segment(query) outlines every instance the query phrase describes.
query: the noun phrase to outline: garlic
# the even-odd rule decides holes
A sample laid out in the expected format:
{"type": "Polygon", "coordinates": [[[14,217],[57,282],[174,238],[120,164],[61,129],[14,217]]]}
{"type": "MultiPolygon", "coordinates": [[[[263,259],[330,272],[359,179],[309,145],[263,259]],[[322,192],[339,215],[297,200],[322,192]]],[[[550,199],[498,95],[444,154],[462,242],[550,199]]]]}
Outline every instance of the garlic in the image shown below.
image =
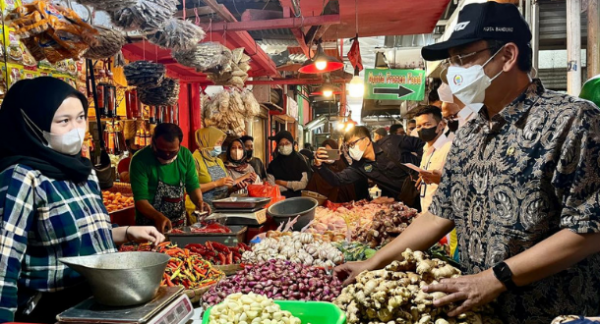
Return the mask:
{"type": "Polygon", "coordinates": [[[301,324],[300,320],[287,311],[282,311],[279,306],[270,299],[263,296],[252,293],[245,295],[238,293],[229,296],[220,304],[212,308],[209,317],[209,324],[219,324],[223,323],[232,324],[249,324],[247,322],[265,324],[301,324]],[[250,307],[247,310],[246,306],[250,307]]]}

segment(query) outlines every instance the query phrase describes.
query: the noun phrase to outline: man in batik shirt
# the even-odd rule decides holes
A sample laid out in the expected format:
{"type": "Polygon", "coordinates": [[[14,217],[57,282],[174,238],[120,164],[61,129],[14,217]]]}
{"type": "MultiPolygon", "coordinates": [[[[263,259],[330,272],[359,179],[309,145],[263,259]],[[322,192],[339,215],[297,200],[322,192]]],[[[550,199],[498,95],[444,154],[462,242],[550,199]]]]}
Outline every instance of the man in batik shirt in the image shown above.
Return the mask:
{"type": "Polygon", "coordinates": [[[453,228],[457,229],[464,276],[443,281],[425,288],[426,292],[440,291],[448,294],[434,302],[434,306],[456,305],[447,315],[454,316],[495,300],[497,314],[506,323],[550,323],[555,316],[567,314],[598,316],[600,306],[600,117],[600,110],[590,102],[545,89],[539,80],[531,80],[527,72],[531,69],[531,50],[528,46],[531,36],[528,26],[514,5],[489,2],[466,5],[461,12],[455,30],[448,41],[424,47],[422,53],[426,60],[445,60],[442,76],[458,99],[465,104],[483,102],[484,106],[476,117],[458,131],[444,169],[442,180],[428,212],[419,217],[398,237],[365,262],[349,263],[336,268],[336,273],[350,282],[361,271],[381,268],[401,257],[400,253],[406,249],[425,250],[453,228]]]}

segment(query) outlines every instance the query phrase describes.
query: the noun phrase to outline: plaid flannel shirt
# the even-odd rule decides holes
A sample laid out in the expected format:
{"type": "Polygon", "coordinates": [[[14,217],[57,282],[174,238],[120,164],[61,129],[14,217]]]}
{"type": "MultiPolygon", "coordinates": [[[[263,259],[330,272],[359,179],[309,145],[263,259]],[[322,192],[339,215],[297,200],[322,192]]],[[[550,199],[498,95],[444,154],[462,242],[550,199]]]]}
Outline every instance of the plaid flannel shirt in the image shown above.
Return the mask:
{"type": "Polygon", "coordinates": [[[22,291],[18,296],[18,287],[43,292],[52,292],[59,291],[82,282],[81,276],[58,261],[61,257],[88,255],[116,252],[112,237],[110,218],[103,204],[97,177],[93,171],[86,182],[76,184],[70,181],[58,181],[47,177],[27,166],[15,165],[0,173],[0,215],[1,219],[0,234],[0,322],[12,321],[19,303],[27,300],[30,296],[23,296],[22,291]]]}

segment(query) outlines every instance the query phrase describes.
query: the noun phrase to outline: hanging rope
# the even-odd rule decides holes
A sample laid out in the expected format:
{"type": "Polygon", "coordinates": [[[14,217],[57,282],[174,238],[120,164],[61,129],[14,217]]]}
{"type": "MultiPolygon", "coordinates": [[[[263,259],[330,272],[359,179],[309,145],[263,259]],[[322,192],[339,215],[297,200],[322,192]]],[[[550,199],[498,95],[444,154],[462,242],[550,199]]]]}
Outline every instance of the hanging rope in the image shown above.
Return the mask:
{"type": "Polygon", "coordinates": [[[198,12],[198,8],[194,8],[195,18],[195,25],[199,26],[200,24],[200,18],[198,12]]]}
{"type": "Polygon", "coordinates": [[[182,0],[183,12],[183,21],[187,20],[186,19],[186,0],[182,0]]]}

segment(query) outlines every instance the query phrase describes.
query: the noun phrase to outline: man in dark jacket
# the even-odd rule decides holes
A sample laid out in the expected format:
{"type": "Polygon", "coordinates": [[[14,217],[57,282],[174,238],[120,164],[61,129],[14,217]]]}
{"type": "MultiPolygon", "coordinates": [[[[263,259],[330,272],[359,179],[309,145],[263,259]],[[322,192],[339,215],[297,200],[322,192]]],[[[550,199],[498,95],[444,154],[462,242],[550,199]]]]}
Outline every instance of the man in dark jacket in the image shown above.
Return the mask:
{"type": "MultiPolygon", "coordinates": [[[[357,126],[345,134],[345,144],[348,149],[352,163],[350,167],[336,174],[327,168],[320,167],[324,161],[328,160],[326,148],[318,148],[314,164],[316,172],[320,174],[327,182],[334,186],[338,186],[355,183],[366,178],[372,180],[381,189],[382,195],[399,199],[403,185],[409,174],[409,169],[400,164],[410,163],[418,165],[422,152],[425,143],[418,138],[402,135],[389,135],[376,143],[372,142],[369,130],[362,126],[357,126]]],[[[419,204],[418,198],[417,201],[404,201],[411,207],[419,204]]]]}

